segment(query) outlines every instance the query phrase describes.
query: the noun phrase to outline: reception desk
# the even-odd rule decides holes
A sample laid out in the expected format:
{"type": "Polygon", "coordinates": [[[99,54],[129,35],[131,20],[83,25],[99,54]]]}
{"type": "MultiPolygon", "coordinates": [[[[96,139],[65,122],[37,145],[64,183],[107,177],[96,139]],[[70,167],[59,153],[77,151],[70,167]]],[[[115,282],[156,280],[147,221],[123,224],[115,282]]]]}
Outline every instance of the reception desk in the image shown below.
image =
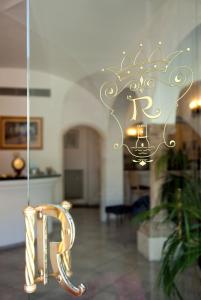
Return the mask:
{"type": "MultiPolygon", "coordinates": [[[[20,179],[0,180],[0,248],[11,247],[24,242],[25,238],[25,230],[24,221],[23,210],[27,205],[27,196],[28,188],[27,179],[20,179]]],[[[55,175],[53,176],[42,177],[34,178],[30,179],[30,183],[29,187],[30,193],[30,201],[31,205],[35,206],[44,203],[55,203],[55,192],[56,186],[60,179],[60,175],[55,175]]]]}

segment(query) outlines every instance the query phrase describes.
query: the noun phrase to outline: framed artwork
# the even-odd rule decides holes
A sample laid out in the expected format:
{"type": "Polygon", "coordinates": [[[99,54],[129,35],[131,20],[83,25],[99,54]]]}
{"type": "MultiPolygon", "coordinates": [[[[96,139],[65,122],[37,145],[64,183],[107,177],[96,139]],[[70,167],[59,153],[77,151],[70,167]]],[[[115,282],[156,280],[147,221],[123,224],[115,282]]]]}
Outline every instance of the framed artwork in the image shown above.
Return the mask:
{"type": "Polygon", "coordinates": [[[72,129],[65,135],[64,140],[64,147],[66,148],[75,149],[79,148],[79,129],[72,129]]]}
{"type": "MultiPolygon", "coordinates": [[[[0,145],[1,149],[27,149],[27,118],[23,116],[18,117],[12,116],[3,116],[1,117],[0,118],[0,145]]],[[[43,119],[40,117],[31,117],[30,122],[30,149],[42,149],[43,147],[43,119]]]]}

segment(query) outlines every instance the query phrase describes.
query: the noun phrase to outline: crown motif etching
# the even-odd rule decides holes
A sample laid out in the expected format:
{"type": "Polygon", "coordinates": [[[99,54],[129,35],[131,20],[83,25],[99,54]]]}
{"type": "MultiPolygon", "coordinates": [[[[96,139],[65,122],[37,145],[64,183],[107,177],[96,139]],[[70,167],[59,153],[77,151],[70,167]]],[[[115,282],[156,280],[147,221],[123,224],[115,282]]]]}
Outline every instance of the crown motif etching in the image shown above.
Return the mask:
{"type": "MultiPolygon", "coordinates": [[[[112,79],[104,83],[103,84],[100,89],[100,98],[105,107],[109,110],[111,115],[114,119],[118,127],[121,139],[121,143],[115,143],[114,148],[126,147],[133,158],[133,162],[136,162],[143,166],[149,162],[153,161],[153,157],[162,144],[168,147],[175,147],[175,140],[167,141],[166,138],[166,129],[168,118],[164,121],[163,140],[156,146],[151,145],[151,138],[148,134],[148,126],[146,120],[154,120],[160,118],[162,113],[161,108],[155,106],[155,102],[152,94],[150,94],[150,90],[154,91],[158,82],[159,82],[169,87],[168,88],[188,86],[176,101],[176,107],[172,107],[168,113],[169,117],[173,110],[177,107],[179,102],[190,89],[193,81],[193,73],[191,68],[186,65],[179,65],[177,61],[178,57],[186,52],[190,52],[190,48],[175,51],[168,55],[163,55],[162,43],[160,40],[152,52],[148,55],[145,54],[144,47],[142,43],[139,44],[139,48],[135,55],[127,55],[125,51],[123,51],[123,57],[119,65],[102,69],[103,72],[110,72],[112,79]],[[126,88],[129,92],[125,98],[125,101],[130,101],[133,106],[133,112],[129,121],[137,121],[139,106],[144,119],[144,129],[146,133],[146,142],[140,144],[138,143],[130,147],[124,142],[124,135],[125,129],[122,125],[112,104],[111,100],[114,100],[126,88]]],[[[140,136],[138,140],[142,139],[140,136]]]]}

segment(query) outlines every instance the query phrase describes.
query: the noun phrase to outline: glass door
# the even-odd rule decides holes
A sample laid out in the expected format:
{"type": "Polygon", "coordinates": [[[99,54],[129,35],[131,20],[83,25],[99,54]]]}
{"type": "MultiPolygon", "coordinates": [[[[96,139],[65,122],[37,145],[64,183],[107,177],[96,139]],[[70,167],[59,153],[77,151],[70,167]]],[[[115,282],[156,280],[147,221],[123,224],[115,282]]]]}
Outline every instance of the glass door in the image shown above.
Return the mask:
{"type": "Polygon", "coordinates": [[[173,299],[201,299],[200,282],[200,218],[200,157],[201,153],[200,122],[201,118],[200,69],[200,20],[201,4],[198,0],[188,1],[183,0],[169,1],[152,0],[134,1],[114,1],[28,0],[28,32],[29,150],[28,202],[35,210],[37,221],[35,267],[26,269],[29,278],[35,273],[38,282],[31,285],[27,278],[27,286],[37,291],[30,295],[30,299],[74,299],[74,295],[83,294],[81,299],[134,299],[138,300],[173,299]],[[74,242],[74,227],[69,212],[74,220],[76,233],[74,242]]]}

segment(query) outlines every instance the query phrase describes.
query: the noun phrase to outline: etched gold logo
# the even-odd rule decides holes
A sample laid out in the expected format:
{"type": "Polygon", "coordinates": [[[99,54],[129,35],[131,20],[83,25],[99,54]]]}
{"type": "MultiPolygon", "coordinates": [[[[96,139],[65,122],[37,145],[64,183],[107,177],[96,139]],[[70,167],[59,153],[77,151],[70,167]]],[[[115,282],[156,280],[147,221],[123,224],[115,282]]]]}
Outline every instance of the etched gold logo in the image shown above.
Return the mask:
{"type": "Polygon", "coordinates": [[[193,73],[191,68],[186,65],[181,65],[177,59],[183,54],[190,52],[190,48],[176,51],[168,55],[163,55],[162,50],[162,42],[160,41],[153,51],[148,55],[145,54],[145,50],[143,44],[141,43],[137,52],[133,55],[128,55],[123,50],[123,56],[120,65],[103,69],[102,71],[112,78],[104,82],[100,88],[100,98],[104,106],[108,109],[116,124],[119,132],[119,139],[114,145],[114,149],[125,147],[131,156],[133,161],[143,166],[153,161],[153,157],[162,145],[169,147],[175,147],[175,140],[168,141],[167,134],[167,124],[170,123],[170,118],[175,112],[179,102],[188,92],[192,86],[193,78],[193,73]],[[148,126],[155,121],[155,123],[164,125],[161,134],[161,138],[157,144],[154,145],[149,134],[148,126]],[[126,126],[135,127],[141,126],[140,130],[136,130],[138,134],[133,139],[133,145],[128,145],[125,141],[124,132],[129,132],[126,126]],[[121,115],[120,109],[125,112],[129,100],[132,105],[132,114],[125,117],[121,115]],[[178,99],[176,95],[175,98],[171,99],[172,91],[177,88],[184,88],[179,96],[178,99]],[[115,102],[118,97],[123,101],[121,106],[115,108],[115,102]],[[157,87],[159,94],[156,98],[156,93],[157,87]],[[160,89],[164,89],[162,94],[160,89]],[[167,95],[170,95],[168,99],[167,95]]]}

